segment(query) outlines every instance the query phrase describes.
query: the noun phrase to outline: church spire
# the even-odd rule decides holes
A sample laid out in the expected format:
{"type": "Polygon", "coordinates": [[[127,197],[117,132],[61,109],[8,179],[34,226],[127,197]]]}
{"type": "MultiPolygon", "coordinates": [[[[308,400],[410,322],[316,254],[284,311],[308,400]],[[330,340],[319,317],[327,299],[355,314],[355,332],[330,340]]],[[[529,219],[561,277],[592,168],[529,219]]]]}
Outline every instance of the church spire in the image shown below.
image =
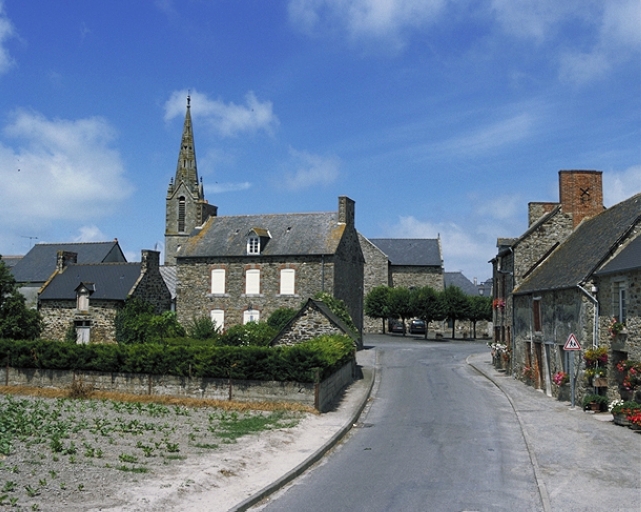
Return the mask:
{"type": "Polygon", "coordinates": [[[197,193],[199,186],[197,170],[195,150],[193,133],[190,109],[190,96],[187,96],[187,104],[180,149],[174,183],[177,184],[182,182],[191,190],[195,193],[197,193]]]}

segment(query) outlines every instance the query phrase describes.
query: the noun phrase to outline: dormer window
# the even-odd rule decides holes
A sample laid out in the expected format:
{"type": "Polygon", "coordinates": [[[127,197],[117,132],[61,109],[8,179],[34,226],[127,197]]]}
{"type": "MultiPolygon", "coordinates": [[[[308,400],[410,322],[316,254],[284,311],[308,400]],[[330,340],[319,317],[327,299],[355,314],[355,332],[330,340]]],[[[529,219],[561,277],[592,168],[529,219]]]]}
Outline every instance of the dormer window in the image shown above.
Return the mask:
{"type": "Polygon", "coordinates": [[[95,285],[92,283],[82,283],[76,288],[77,306],[78,311],[87,312],[89,309],[89,300],[91,295],[95,290],[95,285]]]}
{"type": "Polygon", "coordinates": [[[247,235],[247,255],[259,255],[266,245],[271,237],[270,233],[267,229],[256,227],[251,229],[247,235]]]}
{"type": "Polygon", "coordinates": [[[247,245],[247,253],[250,254],[260,254],[260,239],[258,236],[254,235],[250,235],[248,238],[247,245]]]}

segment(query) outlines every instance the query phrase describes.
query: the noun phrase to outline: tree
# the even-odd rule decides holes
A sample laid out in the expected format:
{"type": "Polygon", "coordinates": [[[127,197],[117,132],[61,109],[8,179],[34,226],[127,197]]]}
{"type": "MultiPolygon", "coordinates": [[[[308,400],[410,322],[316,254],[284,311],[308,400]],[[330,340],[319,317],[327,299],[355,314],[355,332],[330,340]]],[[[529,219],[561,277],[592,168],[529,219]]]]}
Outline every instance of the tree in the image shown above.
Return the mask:
{"type": "Polygon", "coordinates": [[[216,322],[207,315],[202,315],[198,317],[194,316],[187,327],[188,337],[199,340],[215,340],[219,338],[220,334],[220,327],[216,325],[216,322]]]}
{"type": "Polygon", "coordinates": [[[443,320],[445,316],[443,305],[439,292],[428,286],[412,290],[411,296],[412,306],[415,315],[426,322],[425,340],[428,336],[428,330],[430,321],[443,320]]]}
{"type": "Polygon", "coordinates": [[[292,319],[297,314],[297,310],[287,307],[280,307],[273,311],[267,320],[267,324],[278,332],[292,319]]]}
{"type": "Polygon", "coordinates": [[[374,288],[365,296],[365,312],[369,317],[382,319],[383,330],[383,334],[385,334],[385,323],[390,315],[389,308],[390,287],[383,285],[374,288]]]}
{"type": "Polygon", "coordinates": [[[15,339],[37,339],[43,330],[42,319],[38,312],[27,307],[24,296],[19,291],[18,286],[12,274],[0,257],[0,338],[15,339]]]}
{"type": "Polygon", "coordinates": [[[114,321],[116,341],[122,344],[134,344],[156,342],[162,342],[169,337],[181,337],[185,335],[185,330],[178,322],[175,313],[167,311],[160,314],[156,313],[155,306],[141,299],[131,297],[126,300],[124,305],[117,313],[114,321]]]}
{"type": "Polygon", "coordinates": [[[406,320],[414,315],[414,310],[412,306],[410,289],[402,287],[395,287],[390,289],[389,300],[389,312],[391,317],[401,318],[403,326],[403,337],[406,333],[406,320]]]}
{"type": "Polygon", "coordinates": [[[469,304],[468,319],[473,323],[473,338],[476,339],[476,323],[483,320],[492,321],[492,302],[491,298],[482,296],[472,296],[468,298],[469,304]]]}
{"type": "Polygon", "coordinates": [[[468,297],[463,293],[461,289],[455,286],[448,286],[442,293],[442,302],[444,309],[444,316],[452,322],[452,338],[455,338],[455,324],[456,320],[461,320],[469,318],[469,304],[468,297]]]}

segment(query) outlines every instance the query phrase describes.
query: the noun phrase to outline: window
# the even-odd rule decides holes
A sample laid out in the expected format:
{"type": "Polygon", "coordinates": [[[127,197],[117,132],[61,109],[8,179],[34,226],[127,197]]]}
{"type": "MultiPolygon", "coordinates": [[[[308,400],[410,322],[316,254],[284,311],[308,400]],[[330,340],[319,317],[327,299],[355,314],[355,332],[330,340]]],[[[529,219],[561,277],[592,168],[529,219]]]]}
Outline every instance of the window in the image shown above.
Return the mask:
{"type": "Polygon", "coordinates": [[[613,312],[619,322],[626,323],[627,317],[627,290],[626,283],[622,281],[614,282],[613,287],[613,312]]]}
{"type": "Polygon", "coordinates": [[[225,269],[213,269],[211,272],[211,294],[225,294],[225,269]]]}
{"type": "Polygon", "coordinates": [[[74,322],[75,327],[76,331],[76,344],[87,344],[90,342],[91,322],[86,320],[82,321],[79,320],[74,322]]]}
{"type": "Polygon", "coordinates": [[[252,322],[258,322],[260,317],[260,314],[258,310],[253,309],[249,309],[244,311],[243,318],[243,323],[246,324],[252,322]]]}
{"type": "Polygon", "coordinates": [[[250,254],[260,254],[260,238],[257,236],[251,236],[248,238],[247,247],[247,253],[250,254]]]}
{"type": "Polygon", "coordinates": [[[535,298],[532,303],[533,319],[533,326],[535,332],[542,332],[541,325],[541,315],[540,302],[540,298],[535,298]]]}
{"type": "Polygon", "coordinates": [[[178,221],[178,232],[182,232],[181,233],[185,231],[185,198],[186,197],[182,196],[179,198],[178,221]]]}
{"type": "Polygon", "coordinates": [[[245,293],[248,295],[255,295],[260,294],[260,269],[248,269],[246,272],[246,289],[245,293]]]}
{"type": "Polygon", "coordinates": [[[216,327],[220,329],[222,331],[224,328],[224,319],[225,315],[224,310],[218,309],[213,309],[215,310],[211,310],[210,315],[211,320],[215,323],[216,327]]]}
{"type": "Polygon", "coordinates": [[[280,295],[295,295],[295,269],[282,269],[280,273],[280,295]]]}

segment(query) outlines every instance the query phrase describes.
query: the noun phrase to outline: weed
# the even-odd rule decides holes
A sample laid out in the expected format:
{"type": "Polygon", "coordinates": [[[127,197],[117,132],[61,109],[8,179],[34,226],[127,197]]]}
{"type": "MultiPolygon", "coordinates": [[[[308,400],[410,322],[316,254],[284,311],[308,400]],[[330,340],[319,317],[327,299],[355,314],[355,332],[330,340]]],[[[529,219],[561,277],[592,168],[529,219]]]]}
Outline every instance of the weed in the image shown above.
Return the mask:
{"type": "Polygon", "coordinates": [[[12,481],[7,481],[1,490],[1,492],[11,492],[15,491],[16,487],[16,483],[12,481]]]}
{"type": "Polygon", "coordinates": [[[34,497],[39,495],[40,493],[40,489],[38,488],[33,488],[29,485],[27,485],[24,487],[29,497],[34,497]]]}
{"type": "Polygon", "coordinates": [[[118,458],[122,462],[132,463],[136,463],[138,459],[134,455],[124,454],[120,454],[118,458]]]}

